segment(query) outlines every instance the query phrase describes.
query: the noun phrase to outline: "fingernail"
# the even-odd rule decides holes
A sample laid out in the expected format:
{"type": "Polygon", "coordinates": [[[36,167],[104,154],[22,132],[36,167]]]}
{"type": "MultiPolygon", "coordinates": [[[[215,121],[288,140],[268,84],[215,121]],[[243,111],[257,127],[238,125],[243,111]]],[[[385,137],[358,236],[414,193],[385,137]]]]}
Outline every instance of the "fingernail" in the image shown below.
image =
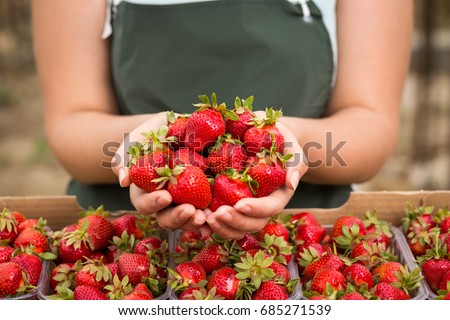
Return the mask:
{"type": "Polygon", "coordinates": [[[300,174],[296,171],[294,171],[291,176],[290,178],[290,182],[293,189],[293,190],[297,190],[296,189],[299,183],[300,179],[300,174]]]}
{"type": "Polygon", "coordinates": [[[196,216],[194,219],[195,222],[200,225],[204,223],[205,222],[205,218],[202,216],[196,216]]]}
{"type": "Polygon", "coordinates": [[[221,216],[226,213],[226,210],[224,209],[218,209],[214,214],[217,216],[221,216]]]}
{"type": "Polygon", "coordinates": [[[186,218],[190,218],[195,212],[194,210],[194,212],[191,210],[186,208],[186,209],[183,210],[180,215],[185,217],[186,218]]]}
{"type": "Polygon", "coordinates": [[[220,217],[222,218],[220,219],[227,222],[231,221],[232,217],[230,213],[229,212],[224,212],[220,217]]]}
{"type": "Polygon", "coordinates": [[[211,216],[208,216],[207,220],[208,224],[214,224],[216,223],[216,219],[214,215],[209,215],[211,216]]]}
{"type": "Polygon", "coordinates": [[[237,203],[234,207],[241,212],[245,214],[251,213],[251,208],[248,206],[244,204],[241,204],[237,203]]]}
{"type": "Polygon", "coordinates": [[[126,176],[126,172],[124,168],[121,168],[118,173],[119,182],[121,186],[122,188],[123,186],[123,184],[122,183],[126,176]]]}

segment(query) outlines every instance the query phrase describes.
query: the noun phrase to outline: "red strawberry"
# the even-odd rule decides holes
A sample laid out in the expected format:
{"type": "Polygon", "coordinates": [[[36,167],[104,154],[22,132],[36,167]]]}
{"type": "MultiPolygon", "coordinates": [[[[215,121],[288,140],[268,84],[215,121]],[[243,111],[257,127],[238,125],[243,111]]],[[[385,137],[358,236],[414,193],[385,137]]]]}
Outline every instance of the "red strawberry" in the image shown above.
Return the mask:
{"type": "Polygon", "coordinates": [[[21,233],[24,229],[29,228],[33,228],[38,226],[39,224],[39,220],[35,219],[28,219],[18,224],[17,229],[18,233],[21,233]]]}
{"type": "Polygon", "coordinates": [[[432,259],[425,261],[422,265],[422,272],[425,279],[433,292],[437,292],[441,282],[445,274],[450,271],[450,260],[442,258],[432,259]]]}
{"type": "Polygon", "coordinates": [[[439,290],[447,290],[448,287],[450,283],[450,271],[449,271],[445,273],[441,281],[439,286],[439,290]]]}
{"type": "Polygon", "coordinates": [[[303,272],[304,268],[311,263],[317,260],[328,252],[327,248],[322,245],[318,243],[312,243],[308,245],[303,245],[297,246],[297,250],[295,260],[297,262],[300,272],[303,272]]]}
{"type": "Polygon", "coordinates": [[[74,263],[79,260],[83,260],[91,255],[92,251],[89,237],[86,233],[87,226],[85,225],[81,230],[77,230],[67,233],[59,242],[58,250],[59,254],[59,257],[63,262],[74,263]]]}
{"type": "Polygon", "coordinates": [[[202,287],[192,286],[191,286],[182,291],[178,297],[179,300],[202,300],[205,296],[206,298],[207,293],[206,289],[202,287]],[[202,299],[196,299],[198,298],[196,297],[200,298],[202,299]]]}
{"type": "Polygon", "coordinates": [[[217,138],[225,134],[225,122],[223,116],[232,119],[238,119],[234,113],[226,109],[226,107],[224,103],[217,105],[217,99],[215,93],[213,93],[210,101],[208,97],[204,95],[200,96],[199,97],[202,102],[194,105],[200,108],[189,116],[186,126],[185,145],[189,148],[195,151],[200,151],[214,144],[217,138]]]}
{"type": "Polygon", "coordinates": [[[331,236],[333,241],[341,248],[346,249],[352,247],[354,244],[359,242],[361,236],[363,236],[367,233],[364,225],[361,219],[353,216],[340,216],[336,221],[331,231],[331,236]]]}
{"type": "Polygon", "coordinates": [[[206,171],[208,168],[208,159],[202,156],[196,152],[190,149],[186,148],[180,148],[179,150],[175,151],[170,159],[170,167],[173,168],[178,165],[191,165],[197,167],[199,167],[202,171],[206,171]]]}
{"type": "Polygon", "coordinates": [[[25,281],[22,275],[22,269],[17,263],[13,262],[7,262],[3,263],[0,263],[0,299],[5,297],[14,295],[21,287],[25,285],[25,281]]]}
{"type": "Polygon", "coordinates": [[[0,246],[0,263],[6,262],[10,261],[12,253],[14,252],[14,249],[8,246],[0,246]]]}
{"type": "Polygon", "coordinates": [[[203,266],[204,269],[207,274],[211,274],[213,271],[225,266],[228,262],[229,252],[225,250],[222,246],[216,243],[208,243],[191,261],[196,262],[203,266]]]}
{"type": "Polygon", "coordinates": [[[226,125],[226,132],[231,134],[232,138],[243,141],[246,131],[252,127],[252,124],[250,124],[254,117],[255,116],[252,111],[252,105],[254,97],[252,96],[246,99],[240,99],[237,97],[235,101],[235,108],[234,112],[237,116],[238,120],[227,119],[225,123],[226,125]]]}
{"type": "Polygon", "coordinates": [[[149,259],[145,256],[138,254],[124,253],[119,257],[117,262],[119,266],[120,270],[120,274],[124,277],[125,276],[129,276],[129,281],[132,285],[136,285],[141,282],[143,278],[149,277],[149,273],[150,263],[149,259]]]}
{"type": "Polygon", "coordinates": [[[166,142],[168,138],[164,138],[167,128],[168,127],[162,126],[157,132],[151,131],[147,134],[143,135],[149,138],[149,142],[143,143],[144,144],[139,143],[129,148],[129,152],[132,157],[128,165],[130,168],[129,172],[130,180],[133,183],[139,188],[148,192],[152,192],[162,187],[159,182],[154,182],[154,180],[160,178],[155,169],[163,167],[169,164],[169,160],[172,156],[173,152],[168,147],[166,142]],[[158,136],[164,136],[161,138],[158,136]]]}
{"type": "Polygon", "coordinates": [[[321,269],[317,271],[312,280],[311,285],[311,290],[323,294],[327,286],[330,285],[333,289],[338,290],[343,290],[346,286],[346,281],[342,273],[334,269],[324,268],[326,269],[321,269]]]}
{"type": "Polygon", "coordinates": [[[415,207],[411,204],[408,204],[407,208],[405,209],[406,217],[402,219],[402,225],[404,233],[406,234],[409,228],[415,224],[418,223],[422,225],[427,225],[427,230],[436,226],[432,213],[433,213],[435,207],[429,207],[421,206],[415,207]]]}
{"type": "Polygon", "coordinates": [[[400,274],[403,267],[400,263],[392,261],[388,261],[372,269],[372,274],[377,278],[379,282],[384,282],[389,283],[398,282],[398,275],[397,277],[395,273],[396,273],[400,274]]]}
{"type": "Polygon", "coordinates": [[[117,262],[111,262],[113,263],[108,263],[106,266],[109,270],[111,273],[112,279],[114,279],[114,276],[117,275],[119,279],[122,279],[122,276],[120,272],[120,268],[117,262]]]}
{"type": "Polygon", "coordinates": [[[169,167],[160,168],[156,170],[161,177],[162,178],[156,179],[162,183],[168,181],[167,191],[171,194],[173,202],[177,204],[182,204],[187,203],[192,205],[198,209],[204,209],[208,207],[212,198],[210,185],[208,179],[204,173],[200,168],[190,165],[184,166],[186,167],[178,166],[171,170],[169,167]]]}
{"type": "Polygon", "coordinates": [[[318,271],[318,270],[326,268],[327,269],[331,269],[336,270],[341,272],[344,267],[344,263],[339,256],[336,255],[332,253],[327,253],[319,258],[319,259],[311,263],[305,268],[303,273],[308,279],[312,279],[318,271]]]}
{"type": "Polygon", "coordinates": [[[47,249],[47,239],[43,234],[36,230],[31,228],[27,228],[20,233],[16,239],[14,243],[14,247],[16,248],[34,246],[34,253],[44,253],[47,249]]]}
{"type": "Polygon", "coordinates": [[[299,212],[301,213],[294,214],[290,219],[291,222],[298,226],[299,225],[320,225],[316,218],[311,213],[307,212],[299,212]]]}
{"type": "Polygon", "coordinates": [[[152,292],[142,283],[138,283],[132,292],[125,296],[124,296],[123,300],[153,300],[154,298],[152,292]]]}
{"type": "Polygon", "coordinates": [[[254,293],[252,297],[252,300],[287,300],[289,297],[288,293],[286,289],[280,285],[276,284],[274,281],[267,281],[262,283],[260,287],[254,293]]]}
{"type": "Polygon", "coordinates": [[[82,229],[83,225],[86,224],[87,226],[86,232],[89,236],[91,241],[92,246],[91,247],[93,251],[101,250],[105,248],[109,245],[109,241],[113,238],[114,234],[114,230],[113,225],[103,216],[107,216],[110,212],[104,211],[103,206],[101,206],[95,210],[91,208],[85,213],[87,216],[79,220],[77,228],[78,230],[82,229]]]}
{"type": "Polygon", "coordinates": [[[138,220],[138,219],[135,215],[129,214],[125,214],[127,215],[122,216],[111,221],[114,231],[114,235],[118,237],[121,237],[123,232],[125,231],[130,235],[134,235],[135,239],[141,239],[145,236],[144,235],[141,229],[140,230],[137,224],[138,220]]]}
{"type": "Polygon", "coordinates": [[[12,244],[16,238],[18,234],[17,227],[17,222],[11,215],[9,211],[5,208],[2,213],[0,217],[0,241],[4,240],[7,243],[12,244]]]}
{"type": "Polygon", "coordinates": [[[14,220],[16,220],[17,224],[18,225],[26,220],[27,220],[25,216],[20,212],[16,211],[14,211],[10,213],[14,220]]]}
{"type": "Polygon", "coordinates": [[[108,300],[108,298],[105,293],[104,293],[97,289],[93,287],[87,286],[82,285],[75,288],[74,293],[74,300],[108,300]]]}
{"type": "Polygon", "coordinates": [[[214,271],[208,280],[207,289],[209,290],[216,287],[216,294],[222,297],[226,300],[234,300],[239,286],[240,281],[235,277],[237,273],[233,268],[229,267],[224,267],[214,271]]]}
{"type": "Polygon", "coordinates": [[[347,293],[342,296],[339,300],[367,300],[361,293],[357,292],[350,292],[352,293],[347,293]]]}
{"type": "Polygon", "coordinates": [[[183,262],[176,266],[175,271],[169,270],[172,278],[169,281],[169,283],[175,292],[179,292],[190,286],[197,284],[201,281],[206,280],[206,274],[203,266],[196,262],[190,261],[186,261],[188,262],[183,262]]]}
{"type": "Polygon", "coordinates": [[[177,146],[179,147],[183,147],[185,143],[185,135],[186,127],[189,116],[190,115],[184,114],[178,116],[177,117],[173,111],[168,111],[167,114],[168,127],[168,131],[166,135],[166,137],[174,137],[176,138],[178,143],[177,146]]]}
{"type": "Polygon", "coordinates": [[[273,108],[267,109],[266,107],[266,118],[262,119],[253,119],[254,126],[247,130],[244,136],[244,145],[246,149],[249,156],[253,156],[260,152],[263,148],[269,150],[272,148],[272,143],[275,142],[276,144],[276,151],[281,152],[282,146],[284,143],[284,138],[276,126],[276,123],[282,115],[281,110],[273,110],[273,108]]]}
{"type": "Polygon", "coordinates": [[[248,176],[245,174],[238,174],[234,169],[230,169],[225,173],[221,174],[217,176],[212,187],[212,201],[210,207],[209,207],[211,211],[215,212],[220,206],[225,205],[232,206],[240,200],[244,198],[252,198],[253,196],[247,183],[251,183],[248,176]]]}
{"type": "Polygon", "coordinates": [[[253,236],[249,234],[245,234],[243,238],[237,241],[237,242],[242,250],[245,251],[246,251],[250,249],[257,249],[257,250],[261,249],[261,247],[257,239],[253,236]]]}
{"type": "Polygon", "coordinates": [[[53,269],[50,275],[49,280],[50,288],[54,291],[58,284],[68,281],[70,283],[69,287],[71,287],[75,277],[75,275],[81,264],[74,265],[76,264],[73,263],[62,263],[53,268],[53,269]]]}
{"type": "Polygon", "coordinates": [[[450,231],[450,217],[446,217],[441,223],[440,226],[442,234],[443,233],[449,233],[450,231]]]}
{"type": "Polygon", "coordinates": [[[421,218],[416,219],[416,220],[411,222],[411,224],[406,233],[408,244],[414,256],[418,256],[425,255],[427,250],[431,248],[431,243],[433,239],[434,233],[434,229],[430,228],[430,225],[421,218]]]}
{"type": "Polygon", "coordinates": [[[286,241],[290,240],[289,239],[289,231],[280,223],[273,222],[266,224],[263,229],[262,229],[255,235],[258,241],[264,241],[265,236],[266,234],[270,236],[281,237],[286,241]]]}
{"type": "Polygon", "coordinates": [[[275,274],[275,279],[278,279],[285,283],[290,280],[290,273],[287,267],[284,265],[275,261],[268,267],[273,270],[275,274]]]}
{"type": "Polygon", "coordinates": [[[367,269],[363,266],[359,264],[352,264],[352,265],[345,267],[342,273],[346,280],[353,285],[359,287],[363,285],[365,285],[367,289],[371,289],[373,287],[374,283],[373,277],[369,270],[367,269]]]}
{"type": "Polygon", "coordinates": [[[82,268],[78,270],[75,276],[75,287],[82,286],[90,286],[96,288],[101,291],[102,291],[105,286],[112,280],[112,275],[108,267],[107,267],[100,261],[88,261],[82,268]]]}
{"type": "Polygon", "coordinates": [[[208,163],[210,169],[214,175],[224,172],[229,168],[235,169],[237,171],[243,170],[245,166],[245,162],[247,158],[246,152],[242,146],[242,143],[238,140],[232,139],[230,134],[226,134],[223,136],[219,137],[214,146],[210,151],[207,159],[208,163]]]}
{"type": "Polygon", "coordinates": [[[14,262],[18,264],[26,274],[28,283],[33,286],[37,286],[40,276],[42,269],[42,262],[37,256],[24,253],[21,253],[11,259],[11,262],[14,262]]]}
{"type": "Polygon", "coordinates": [[[386,248],[384,243],[378,243],[368,240],[363,240],[354,246],[349,253],[349,257],[352,259],[356,259],[358,263],[363,264],[368,270],[386,261],[392,260],[392,255],[386,252],[386,248]]]}
{"type": "Polygon", "coordinates": [[[295,243],[298,245],[308,245],[314,243],[321,243],[325,236],[327,232],[325,228],[319,225],[308,225],[302,224],[297,227],[297,234],[295,239],[295,243]]]}
{"type": "Polygon", "coordinates": [[[147,255],[147,252],[150,251],[152,252],[161,247],[162,242],[160,239],[152,237],[148,237],[140,241],[136,246],[134,250],[134,253],[143,255],[147,255]]]}
{"type": "Polygon", "coordinates": [[[374,295],[378,297],[382,300],[406,300],[410,299],[410,296],[405,293],[404,291],[389,284],[388,283],[380,282],[375,286],[374,295]]]}

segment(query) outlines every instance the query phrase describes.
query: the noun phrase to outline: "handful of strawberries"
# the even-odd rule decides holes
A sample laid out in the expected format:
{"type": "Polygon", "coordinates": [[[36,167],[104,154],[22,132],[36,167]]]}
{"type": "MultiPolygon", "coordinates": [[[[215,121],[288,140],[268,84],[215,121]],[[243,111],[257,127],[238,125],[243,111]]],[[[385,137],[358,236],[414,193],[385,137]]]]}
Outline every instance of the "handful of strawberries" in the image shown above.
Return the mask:
{"type": "Polygon", "coordinates": [[[172,112],[167,113],[168,125],[144,134],[145,140],[129,148],[131,158],[129,165],[130,181],[143,190],[150,192],[164,188],[170,193],[175,204],[190,204],[199,209],[210,208],[213,212],[223,205],[233,205],[242,198],[266,197],[284,184],[286,177],[286,162],[292,155],[282,155],[284,138],[276,126],[277,120],[282,116],[282,112],[266,108],[266,118],[258,119],[252,111],[253,96],[246,99],[235,98],[235,110],[228,110],[223,102],[218,105],[216,95],[212,93],[211,100],[206,96],[199,96],[201,102],[195,105],[199,109],[190,115],[176,115],[172,112]]]}

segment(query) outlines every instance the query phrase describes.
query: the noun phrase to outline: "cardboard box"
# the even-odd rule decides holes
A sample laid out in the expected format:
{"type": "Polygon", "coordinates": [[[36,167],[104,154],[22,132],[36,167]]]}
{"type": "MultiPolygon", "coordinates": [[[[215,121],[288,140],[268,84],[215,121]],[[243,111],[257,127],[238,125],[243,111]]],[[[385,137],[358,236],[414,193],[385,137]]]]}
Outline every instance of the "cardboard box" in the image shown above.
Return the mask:
{"type": "MultiPolygon", "coordinates": [[[[450,206],[450,191],[429,191],[395,192],[382,191],[380,192],[353,192],[346,203],[340,207],[331,209],[322,209],[318,208],[304,209],[286,209],[284,213],[297,213],[303,211],[308,211],[314,214],[321,224],[333,224],[337,217],[344,215],[354,215],[362,218],[366,211],[376,209],[379,218],[386,220],[398,226],[405,215],[404,208],[408,202],[415,206],[422,205],[429,205],[437,208],[441,208],[450,206]]],[[[69,224],[76,222],[79,217],[78,213],[83,210],[78,203],[74,196],[33,196],[31,197],[0,197],[0,207],[5,207],[22,212],[29,218],[37,218],[42,217],[46,218],[50,227],[54,230],[58,230],[69,224]]],[[[124,211],[110,213],[112,218],[127,213],[124,211]]]]}

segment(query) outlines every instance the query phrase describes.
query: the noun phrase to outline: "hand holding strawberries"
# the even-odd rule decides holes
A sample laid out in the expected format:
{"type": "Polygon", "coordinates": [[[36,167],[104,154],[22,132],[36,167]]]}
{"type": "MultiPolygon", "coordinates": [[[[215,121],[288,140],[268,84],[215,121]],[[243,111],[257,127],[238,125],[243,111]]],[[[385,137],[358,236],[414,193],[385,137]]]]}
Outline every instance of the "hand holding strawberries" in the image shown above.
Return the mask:
{"type": "MultiPolygon", "coordinates": [[[[132,156],[127,170],[123,161],[113,169],[118,176],[122,186],[130,186],[130,197],[137,210],[143,213],[157,212],[158,223],[164,228],[200,229],[204,233],[215,232],[225,238],[241,239],[245,233],[258,231],[267,223],[268,219],[282,210],[293,195],[301,177],[307,170],[304,154],[295,137],[287,128],[276,122],[283,113],[270,108],[259,118],[251,110],[253,98],[243,99],[236,98],[234,111],[227,110],[224,103],[218,104],[214,93],[210,99],[206,96],[200,96],[201,103],[194,105],[200,109],[189,115],[179,116],[171,112],[167,112],[167,119],[162,119],[161,114],[157,114],[130,134],[131,139],[138,140],[138,133],[151,128],[159,128],[142,134],[146,139],[131,147],[129,152],[132,156]],[[168,206],[172,203],[179,206],[174,207],[168,206]]],[[[123,144],[118,150],[119,155],[124,152],[123,144]]]]}

